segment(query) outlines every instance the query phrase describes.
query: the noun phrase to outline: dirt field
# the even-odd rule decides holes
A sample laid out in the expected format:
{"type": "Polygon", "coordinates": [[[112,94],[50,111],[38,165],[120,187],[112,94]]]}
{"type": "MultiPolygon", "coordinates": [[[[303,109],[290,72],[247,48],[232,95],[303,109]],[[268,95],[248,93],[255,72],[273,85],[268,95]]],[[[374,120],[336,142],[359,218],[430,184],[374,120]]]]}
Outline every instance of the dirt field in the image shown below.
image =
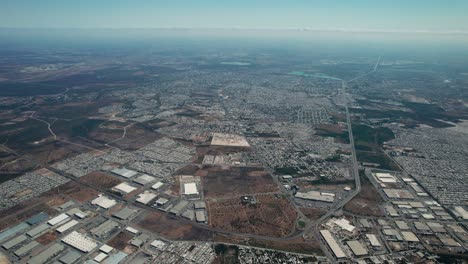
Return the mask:
{"type": "Polygon", "coordinates": [[[46,245],[56,240],[57,238],[57,233],[53,230],[52,230],[40,236],[36,239],[37,242],[43,245],[46,245]]]}
{"type": "Polygon", "coordinates": [[[199,171],[197,174],[202,174],[201,171],[207,171],[206,176],[201,176],[205,197],[210,198],[232,197],[241,195],[261,193],[278,191],[278,187],[274,182],[272,178],[267,172],[260,168],[256,167],[211,167],[199,171]]]}
{"type": "Polygon", "coordinates": [[[257,204],[253,205],[246,205],[241,203],[241,197],[224,199],[220,201],[213,200],[208,202],[209,220],[210,225],[217,228],[229,231],[262,235],[276,237],[280,237],[288,235],[294,230],[297,214],[286,198],[279,198],[274,195],[257,195],[257,204]]]}
{"type": "Polygon", "coordinates": [[[59,187],[61,193],[65,194],[71,198],[80,202],[86,202],[96,197],[99,193],[93,189],[84,186],[76,182],[72,181],[71,181],[59,187]]]}
{"type": "Polygon", "coordinates": [[[125,138],[110,144],[109,145],[115,146],[122,149],[129,150],[136,150],[143,147],[148,144],[153,142],[163,137],[162,135],[156,132],[154,132],[146,128],[139,125],[133,125],[127,129],[125,138]]]}
{"type": "Polygon", "coordinates": [[[144,229],[154,232],[160,235],[170,239],[179,240],[206,240],[212,237],[212,232],[198,227],[192,224],[170,216],[164,213],[157,211],[149,212],[137,222],[137,225],[144,229]]]}
{"type": "Polygon", "coordinates": [[[367,216],[384,216],[384,211],[378,206],[383,203],[383,199],[365,175],[360,172],[361,182],[362,184],[360,193],[354,197],[351,201],[344,206],[344,210],[355,214],[367,216]]]}
{"type": "Polygon", "coordinates": [[[121,180],[116,177],[113,176],[103,172],[92,172],[79,178],[79,180],[91,185],[97,188],[108,190],[122,182],[121,180]]]}
{"type": "Polygon", "coordinates": [[[125,232],[120,232],[119,234],[107,242],[108,245],[122,251],[123,250],[128,247],[129,244],[128,243],[133,237],[134,236],[129,233],[125,232]]]}
{"type": "Polygon", "coordinates": [[[319,218],[327,212],[325,209],[315,208],[302,207],[298,209],[310,220],[315,220],[319,218]]]}

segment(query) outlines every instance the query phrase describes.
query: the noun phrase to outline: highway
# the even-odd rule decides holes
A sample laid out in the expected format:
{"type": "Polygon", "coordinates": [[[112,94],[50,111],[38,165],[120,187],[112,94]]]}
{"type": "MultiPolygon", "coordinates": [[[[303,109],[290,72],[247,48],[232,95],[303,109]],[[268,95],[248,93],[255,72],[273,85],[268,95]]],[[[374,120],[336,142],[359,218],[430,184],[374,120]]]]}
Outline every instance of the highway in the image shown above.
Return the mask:
{"type": "MultiPolygon", "coordinates": [[[[345,97],[345,107],[347,123],[349,139],[352,152],[352,165],[351,172],[355,180],[355,187],[351,194],[336,204],[324,215],[317,220],[314,225],[307,228],[313,228],[314,235],[319,242],[322,250],[327,256],[330,260],[334,260],[335,258],[322,238],[320,232],[320,226],[322,223],[345,205],[359,193],[361,189],[361,183],[359,175],[359,170],[353,136],[351,119],[346,99],[345,97]]],[[[346,94],[346,81],[342,81],[342,89],[341,94],[346,94]]]]}

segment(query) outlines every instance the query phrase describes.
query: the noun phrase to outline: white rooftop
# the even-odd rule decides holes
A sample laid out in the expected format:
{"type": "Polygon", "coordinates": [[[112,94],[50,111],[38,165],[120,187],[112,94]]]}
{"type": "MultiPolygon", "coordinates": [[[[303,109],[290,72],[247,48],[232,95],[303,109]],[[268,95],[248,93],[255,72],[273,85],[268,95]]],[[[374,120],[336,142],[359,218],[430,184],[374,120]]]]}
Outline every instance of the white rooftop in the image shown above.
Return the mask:
{"type": "Polygon", "coordinates": [[[153,187],[151,188],[156,190],[163,186],[163,183],[162,182],[158,182],[152,186],[153,187]]]}
{"type": "Polygon", "coordinates": [[[133,234],[137,234],[139,231],[136,229],[132,227],[128,226],[125,230],[133,234]]]}
{"type": "Polygon", "coordinates": [[[137,189],[137,188],[132,186],[125,182],[123,182],[119,184],[114,187],[114,189],[115,189],[122,192],[127,193],[127,194],[137,189]]]}
{"type": "Polygon", "coordinates": [[[67,244],[83,252],[89,252],[93,250],[93,249],[97,247],[97,242],[83,234],[80,233],[76,231],[73,231],[73,232],[63,238],[62,241],[67,244]]]}
{"type": "Polygon", "coordinates": [[[343,218],[336,220],[333,222],[341,228],[349,232],[353,232],[355,228],[355,226],[351,225],[349,221],[344,218],[343,218]]]}
{"type": "Polygon", "coordinates": [[[65,220],[66,219],[70,218],[69,217],[67,214],[63,213],[49,220],[48,223],[49,225],[53,226],[65,220]]]}
{"type": "Polygon", "coordinates": [[[103,208],[106,209],[113,207],[117,203],[116,201],[111,199],[106,196],[102,195],[101,195],[90,202],[94,205],[98,205],[98,206],[103,208]]]}
{"type": "Polygon", "coordinates": [[[146,191],[138,195],[138,197],[136,201],[143,204],[147,204],[148,203],[156,197],[157,195],[153,193],[150,191],[146,191]]]}
{"type": "Polygon", "coordinates": [[[144,174],[134,179],[133,181],[142,185],[145,185],[149,183],[154,181],[155,179],[155,177],[150,176],[146,174],[144,174]]]}
{"type": "Polygon", "coordinates": [[[151,244],[151,246],[152,246],[158,249],[163,250],[165,245],[166,245],[166,243],[160,240],[156,240],[158,239],[154,240],[151,244]]]}
{"type": "Polygon", "coordinates": [[[106,244],[105,244],[99,248],[99,250],[107,254],[111,252],[113,249],[114,248],[106,244]]]}
{"type": "Polygon", "coordinates": [[[94,261],[98,262],[99,263],[103,261],[104,259],[108,257],[108,255],[102,252],[98,254],[94,259],[94,261]]]}
{"type": "Polygon", "coordinates": [[[68,222],[56,229],[56,231],[60,233],[64,233],[66,231],[79,223],[79,222],[75,220],[72,220],[68,222]]]}
{"type": "Polygon", "coordinates": [[[184,186],[184,194],[187,195],[199,194],[198,190],[197,189],[196,183],[185,183],[184,186]]]}

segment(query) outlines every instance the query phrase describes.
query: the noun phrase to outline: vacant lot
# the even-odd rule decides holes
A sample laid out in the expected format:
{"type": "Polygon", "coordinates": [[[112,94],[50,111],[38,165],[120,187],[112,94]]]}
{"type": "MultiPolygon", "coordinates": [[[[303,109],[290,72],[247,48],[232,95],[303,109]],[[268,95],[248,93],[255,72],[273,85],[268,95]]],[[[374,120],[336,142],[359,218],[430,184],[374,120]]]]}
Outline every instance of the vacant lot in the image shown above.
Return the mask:
{"type": "Polygon", "coordinates": [[[213,167],[201,170],[196,175],[202,175],[202,184],[204,189],[205,197],[210,198],[230,197],[249,194],[252,194],[278,191],[278,188],[269,174],[261,168],[255,167],[213,167]],[[206,173],[201,173],[202,171],[206,171],[206,173]]]}
{"type": "MultiPolygon", "coordinates": [[[[125,137],[114,142],[110,144],[119,148],[127,150],[136,150],[143,147],[148,144],[162,138],[162,135],[158,133],[144,127],[140,125],[136,124],[127,128],[126,132],[125,137]]],[[[122,132],[121,136],[124,134],[122,132]]]]}
{"type": "Polygon", "coordinates": [[[36,239],[37,242],[43,245],[46,245],[56,240],[57,238],[57,233],[53,230],[52,230],[40,236],[36,239]]]}
{"type": "Polygon", "coordinates": [[[355,214],[367,216],[383,216],[384,214],[382,210],[379,206],[383,203],[383,199],[365,175],[364,172],[360,172],[361,182],[362,184],[360,193],[355,196],[351,201],[344,206],[344,210],[355,214]]]}
{"type": "Polygon", "coordinates": [[[103,172],[92,172],[88,174],[79,178],[79,180],[96,188],[101,189],[108,190],[122,182],[121,180],[116,177],[113,176],[103,172]]]}
{"type": "Polygon", "coordinates": [[[61,193],[66,195],[73,199],[78,201],[81,202],[86,202],[94,198],[100,193],[95,190],[87,187],[86,187],[79,183],[74,181],[71,181],[59,187],[58,188],[60,192],[61,193]]]}
{"type": "Polygon", "coordinates": [[[315,220],[319,218],[323,215],[326,214],[327,210],[318,208],[304,207],[299,208],[299,209],[307,218],[311,220],[315,220]]]}
{"type": "Polygon", "coordinates": [[[156,233],[169,239],[180,240],[204,240],[208,239],[212,237],[212,232],[208,230],[198,227],[189,222],[180,219],[158,211],[153,211],[148,213],[136,223],[142,228],[156,233]]]}
{"type": "Polygon", "coordinates": [[[262,235],[276,237],[281,237],[290,234],[294,229],[296,218],[296,212],[287,199],[273,195],[257,195],[257,204],[253,205],[241,204],[241,197],[224,199],[220,201],[213,200],[208,202],[209,222],[213,227],[229,231],[262,235]]]}
{"type": "Polygon", "coordinates": [[[119,234],[107,242],[107,244],[117,249],[122,251],[126,249],[129,245],[129,243],[128,243],[133,237],[134,236],[127,232],[120,232],[119,234]]]}

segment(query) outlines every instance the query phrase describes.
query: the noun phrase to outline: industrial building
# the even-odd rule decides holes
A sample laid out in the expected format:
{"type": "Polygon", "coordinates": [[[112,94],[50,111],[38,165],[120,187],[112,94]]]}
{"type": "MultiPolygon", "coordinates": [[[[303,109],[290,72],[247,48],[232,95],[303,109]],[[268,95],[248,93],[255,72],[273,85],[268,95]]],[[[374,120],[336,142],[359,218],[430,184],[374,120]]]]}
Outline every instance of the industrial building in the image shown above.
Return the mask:
{"type": "Polygon", "coordinates": [[[79,223],[79,222],[75,220],[72,220],[68,222],[56,229],[57,232],[61,234],[62,234],[79,223]]]}
{"type": "Polygon", "coordinates": [[[158,182],[154,184],[151,188],[155,190],[156,190],[162,187],[163,185],[163,183],[162,182],[158,182]]]}
{"type": "Polygon", "coordinates": [[[73,232],[66,236],[62,239],[62,242],[75,248],[81,251],[86,253],[91,251],[95,248],[97,247],[97,242],[83,234],[80,233],[76,231],[73,231],[73,232]]]}
{"type": "Polygon", "coordinates": [[[346,256],[344,252],[333,237],[329,230],[320,230],[320,232],[323,238],[330,248],[337,259],[345,258],[346,256]]]}
{"type": "Polygon", "coordinates": [[[155,198],[156,198],[157,195],[154,193],[150,191],[146,191],[138,195],[138,198],[135,200],[138,202],[146,205],[147,204],[155,198]]]}
{"type": "Polygon", "coordinates": [[[368,255],[368,252],[366,248],[357,240],[352,240],[346,242],[349,247],[355,256],[359,257],[363,256],[368,255]]]}
{"type": "Polygon", "coordinates": [[[62,253],[65,247],[59,243],[55,243],[55,244],[48,248],[44,251],[33,257],[26,263],[31,264],[47,263],[49,260],[62,253]]]}
{"type": "Polygon", "coordinates": [[[111,172],[125,178],[130,178],[136,175],[137,173],[137,172],[130,170],[129,170],[125,168],[117,168],[111,171],[111,172]]]}
{"type": "Polygon", "coordinates": [[[127,207],[125,207],[123,208],[117,212],[116,212],[111,215],[121,220],[127,220],[137,213],[139,211],[135,209],[131,209],[127,207]]]}
{"type": "Polygon", "coordinates": [[[381,245],[376,235],[374,234],[366,234],[366,236],[368,239],[372,247],[381,247],[381,245]]]}
{"type": "Polygon", "coordinates": [[[200,210],[195,212],[195,218],[197,222],[202,223],[206,223],[206,216],[205,211],[202,211],[200,210]]]}
{"type": "Polygon", "coordinates": [[[146,174],[144,174],[138,177],[133,180],[134,182],[139,184],[141,185],[145,185],[154,181],[155,179],[155,178],[146,174]]]}
{"type": "Polygon", "coordinates": [[[67,214],[63,213],[51,219],[47,222],[49,225],[54,226],[60,223],[62,223],[70,219],[70,218],[67,214]]]}
{"type": "Polygon", "coordinates": [[[297,192],[295,195],[296,198],[300,198],[301,199],[318,201],[332,203],[334,202],[334,195],[330,195],[329,193],[321,193],[317,191],[311,191],[307,192],[297,192]]]}
{"type": "Polygon", "coordinates": [[[188,202],[184,200],[182,200],[174,206],[170,211],[170,213],[176,215],[180,215],[182,211],[188,204],[188,202]]]}
{"type": "Polygon", "coordinates": [[[118,203],[114,200],[109,198],[108,197],[101,194],[98,197],[91,201],[92,204],[95,205],[96,205],[104,209],[108,209],[116,205],[118,203]]]}
{"type": "Polygon", "coordinates": [[[199,193],[197,189],[196,183],[185,183],[184,186],[184,190],[183,194],[186,195],[198,195],[199,193]]]}
{"type": "Polygon", "coordinates": [[[137,190],[137,188],[132,186],[129,184],[125,182],[123,182],[112,188],[115,190],[122,193],[127,194],[132,192],[136,190],[137,190]]]}

